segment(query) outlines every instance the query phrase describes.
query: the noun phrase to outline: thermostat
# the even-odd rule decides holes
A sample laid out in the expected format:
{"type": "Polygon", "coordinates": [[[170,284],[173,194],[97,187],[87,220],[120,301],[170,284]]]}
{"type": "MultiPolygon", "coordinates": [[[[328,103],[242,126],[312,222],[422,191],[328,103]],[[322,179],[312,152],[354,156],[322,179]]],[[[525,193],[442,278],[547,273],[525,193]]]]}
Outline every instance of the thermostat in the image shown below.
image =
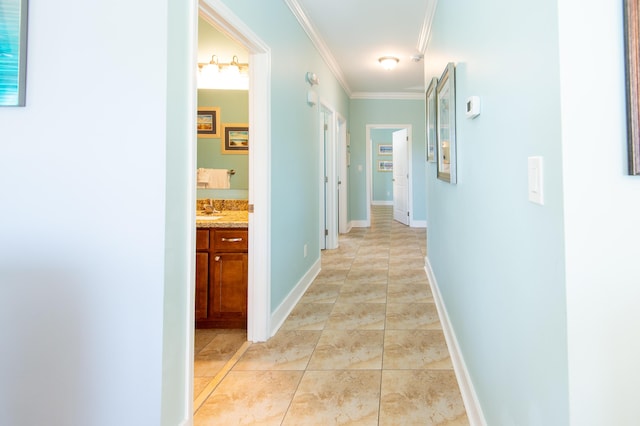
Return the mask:
{"type": "Polygon", "coordinates": [[[480,114],[480,98],[477,96],[472,96],[466,99],[466,117],[472,119],[476,117],[480,114]]]}

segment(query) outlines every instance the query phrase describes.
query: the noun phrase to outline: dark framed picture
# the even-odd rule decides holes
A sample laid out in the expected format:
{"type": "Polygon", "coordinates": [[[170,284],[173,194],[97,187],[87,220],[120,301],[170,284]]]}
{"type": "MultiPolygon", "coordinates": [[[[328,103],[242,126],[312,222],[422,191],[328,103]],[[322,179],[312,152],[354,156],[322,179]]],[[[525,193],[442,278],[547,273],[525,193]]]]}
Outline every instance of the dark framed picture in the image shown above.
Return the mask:
{"type": "Polygon", "coordinates": [[[626,80],[627,114],[628,164],[628,173],[631,175],[640,175],[640,101],[639,97],[640,93],[640,28],[640,1],[636,0],[624,0],[625,40],[626,80]]]}
{"type": "Polygon", "coordinates": [[[24,106],[26,98],[26,65],[28,13],[28,0],[0,0],[0,106],[24,106]]]}
{"type": "Polygon", "coordinates": [[[437,77],[433,77],[426,91],[425,97],[426,99],[426,161],[431,162],[435,162],[436,158],[435,152],[436,150],[436,139],[437,135],[436,126],[436,90],[438,81],[437,77]]]}
{"type": "Polygon", "coordinates": [[[197,135],[201,138],[220,138],[220,107],[198,107],[197,116],[197,135]]]}
{"type": "Polygon", "coordinates": [[[244,123],[231,123],[223,125],[223,135],[221,141],[222,154],[248,154],[249,144],[249,135],[248,124],[244,123]]]}
{"type": "Polygon", "coordinates": [[[437,128],[437,178],[450,183],[455,184],[457,180],[456,159],[456,152],[455,89],[455,67],[454,63],[448,63],[443,73],[438,82],[436,90],[437,108],[436,114],[437,128]]]}

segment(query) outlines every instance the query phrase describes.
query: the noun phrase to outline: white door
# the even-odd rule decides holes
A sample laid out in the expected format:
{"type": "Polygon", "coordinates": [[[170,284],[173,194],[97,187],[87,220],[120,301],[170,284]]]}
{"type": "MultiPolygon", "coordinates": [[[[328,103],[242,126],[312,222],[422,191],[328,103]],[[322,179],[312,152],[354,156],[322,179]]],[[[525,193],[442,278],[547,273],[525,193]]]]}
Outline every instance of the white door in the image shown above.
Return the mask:
{"type": "Polygon", "coordinates": [[[393,133],[393,216],[395,220],[409,226],[409,196],[408,153],[408,133],[406,128],[393,133]]]}

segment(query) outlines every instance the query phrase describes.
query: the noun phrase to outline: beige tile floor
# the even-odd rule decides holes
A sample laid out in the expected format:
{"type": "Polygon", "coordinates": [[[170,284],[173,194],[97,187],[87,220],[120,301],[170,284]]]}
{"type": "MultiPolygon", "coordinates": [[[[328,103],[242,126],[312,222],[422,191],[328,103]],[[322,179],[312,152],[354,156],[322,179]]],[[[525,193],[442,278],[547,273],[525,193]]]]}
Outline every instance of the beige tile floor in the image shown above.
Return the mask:
{"type": "Polygon", "coordinates": [[[469,425],[435,306],[423,267],[426,247],[425,229],[410,228],[393,221],[391,207],[372,207],[372,224],[370,228],[355,228],[348,234],[340,236],[339,249],[322,252],[322,270],[276,335],[265,343],[245,345],[241,356],[231,359],[247,337],[242,330],[197,330],[195,346],[195,373],[194,394],[197,400],[194,421],[195,426],[221,425],[469,425]],[[228,371],[217,374],[226,363],[228,371]]]}

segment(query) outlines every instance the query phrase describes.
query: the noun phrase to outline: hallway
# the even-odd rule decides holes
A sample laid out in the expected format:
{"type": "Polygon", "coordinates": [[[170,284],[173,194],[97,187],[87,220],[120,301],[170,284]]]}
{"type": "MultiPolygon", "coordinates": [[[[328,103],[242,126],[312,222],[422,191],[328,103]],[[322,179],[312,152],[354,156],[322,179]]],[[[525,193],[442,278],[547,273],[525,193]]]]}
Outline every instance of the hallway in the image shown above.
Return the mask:
{"type": "Polygon", "coordinates": [[[469,425],[423,265],[426,247],[426,233],[424,229],[409,228],[392,220],[392,208],[388,206],[372,206],[372,227],[352,229],[350,233],[340,236],[340,248],[322,253],[322,270],[276,335],[265,343],[245,344],[235,359],[229,347],[239,347],[247,336],[242,331],[196,330],[195,391],[196,405],[194,425],[329,425],[340,424],[365,425],[469,425]],[[230,369],[218,384],[212,378],[225,362],[230,369]]]}

